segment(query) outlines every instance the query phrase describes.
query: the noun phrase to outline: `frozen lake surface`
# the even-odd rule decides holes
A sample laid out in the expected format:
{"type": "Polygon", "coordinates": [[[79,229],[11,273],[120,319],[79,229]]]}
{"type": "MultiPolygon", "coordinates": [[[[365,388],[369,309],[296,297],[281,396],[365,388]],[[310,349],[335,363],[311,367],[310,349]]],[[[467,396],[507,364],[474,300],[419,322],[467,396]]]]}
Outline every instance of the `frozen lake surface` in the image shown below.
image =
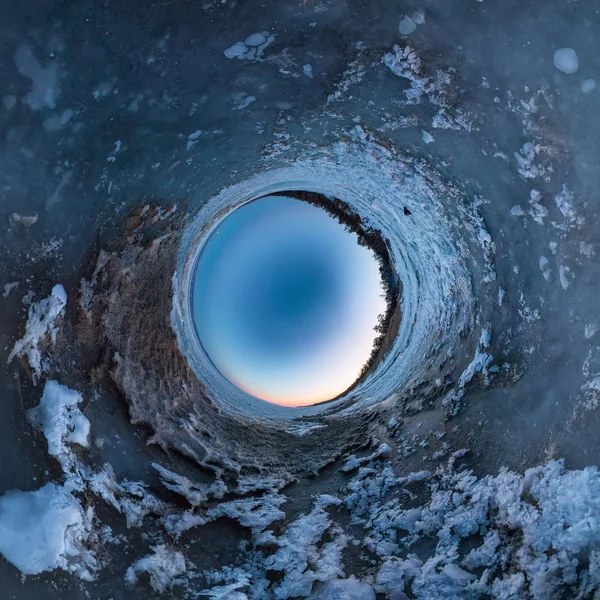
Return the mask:
{"type": "Polygon", "coordinates": [[[0,149],[1,360],[0,589],[2,599],[183,598],[269,599],[592,598],[598,593],[600,463],[599,172],[597,161],[600,60],[597,40],[600,18],[593,2],[520,0],[411,3],[273,0],[263,2],[53,3],[7,1],[2,7],[0,149]],[[225,215],[250,200],[289,189],[341,198],[387,250],[398,277],[402,320],[386,355],[355,389],[324,406],[292,408],[261,401],[228,382],[199,352],[189,299],[197,250],[225,215]]]}

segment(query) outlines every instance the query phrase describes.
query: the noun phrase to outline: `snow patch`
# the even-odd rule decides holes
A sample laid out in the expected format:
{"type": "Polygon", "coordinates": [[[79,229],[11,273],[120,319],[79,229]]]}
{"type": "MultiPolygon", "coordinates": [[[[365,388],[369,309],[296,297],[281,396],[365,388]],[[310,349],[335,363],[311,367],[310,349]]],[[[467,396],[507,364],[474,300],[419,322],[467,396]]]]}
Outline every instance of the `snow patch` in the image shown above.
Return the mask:
{"type": "Polygon", "coordinates": [[[4,557],[24,574],[35,574],[60,568],[76,574],[84,580],[92,580],[96,563],[94,558],[84,549],[83,544],[88,538],[90,531],[91,512],[85,513],[77,499],[63,487],[49,483],[38,490],[29,492],[19,491],[9,491],[0,498],[0,552],[4,557]]]}
{"type": "Polygon", "coordinates": [[[54,286],[49,297],[31,305],[28,312],[28,317],[23,338],[16,342],[8,358],[9,363],[16,357],[26,356],[33,371],[33,380],[35,384],[43,372],[49,369],[49,359],[42,356],[42,347],[50,341],[54,345],[57,333],[56,320],[63,313],[67,300],[67,296],[64,287],[59,284],[54,286]]]}
{"type": "Polygon", "coordinates": [[[185,574],[187,570],[187,566],[185,558],[181,552],[168,549],[164,544],[152,547],[153,553],[138,560],[127,569],[125,576],[126,583],[131,584],[136,584],[140,572],[149,574],[151,587],[156,591],[161,593],[177,585],[182,585],[186,583],[187,578],[181,576],[185,574]]]}

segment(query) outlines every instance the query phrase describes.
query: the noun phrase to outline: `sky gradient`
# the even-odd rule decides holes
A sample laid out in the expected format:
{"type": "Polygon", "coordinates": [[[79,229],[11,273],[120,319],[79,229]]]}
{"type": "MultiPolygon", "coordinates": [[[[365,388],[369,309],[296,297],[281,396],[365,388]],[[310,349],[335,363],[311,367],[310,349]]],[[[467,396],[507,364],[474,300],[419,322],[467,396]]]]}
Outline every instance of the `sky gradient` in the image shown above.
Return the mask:
{"type": "Polygon", "coordinates": [[[229,215],[211,235],[199,258],[193,292],[194,318],[201,343],[214,364],[224,376],[241,389],[261,399],[286,406],[303,406],[330,399],[345,391],[355,380],[372,351],[378,315],[385,312],[385,301],[377,262],[371,250],[358,245],[356,235],[349,232],[321,208],[288,197],[266,197],[245,205],[229,215]]]}

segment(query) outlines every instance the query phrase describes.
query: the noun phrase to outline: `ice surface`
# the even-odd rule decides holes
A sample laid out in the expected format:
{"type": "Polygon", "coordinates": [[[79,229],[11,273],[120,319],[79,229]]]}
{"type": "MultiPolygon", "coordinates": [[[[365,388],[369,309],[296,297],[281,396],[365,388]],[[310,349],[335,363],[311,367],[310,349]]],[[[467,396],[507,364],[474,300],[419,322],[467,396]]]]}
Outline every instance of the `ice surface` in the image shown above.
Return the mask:
{"type": "Polygon", "coordinates": [[[67,300],[67,296],[63,286],[58,284],[53,287],[50,297],[30,305],[24,337],[16,342],[8,358],[9,363],[16,357],[26,356],[34,374],[34,383],[47,368],[47,363],[42,354],[41,345],[48,342],[55,343],[57,331],[55,321],[63,313],[67,300]]]}
{"type": "MultiPolygon", "coordinates": [[[[596,469],[571,471],[552,462],[524,472],[527,467],[566,451],[571,467],[598,462],[593,437],[600,395],[597,313],[593,285],[597,280],[597,167],[592,159],[596,124],[595,11],[587,3],[528,6],[510,31],[519,61],[480,52],[480,38],[499,48],[505,40],[505,7],[495,3],[423,4],[431,24],[411,34],[419,45],[384,47],[401,38],[397,6],[367,4],[337,32],[346,45],[331,37],[330,25],[344,2],[285,2],[265,8],[213,1],[188,5],[199,28],[167,28],[178,3],[143,13],[150,26],[120,40],[117,17],[98,46],[92,33],[99,23],[92,12],[74,28],[89,46],[78,61],[67,14],[46,20],[40,3],[37,25],[23,38],[32,7],[19,2],[5,26],[8,52],[2,113],[9,135],[3,137],[3,182],[8,220],[4,283],[20,279],[19,293],[40,289],[32,270],[45,278],[76,272],[81,249],[94,247],[97,219],[105,211],[116,225],[152,187],[161,198],[189,196],[189,213],[208,207],[207,196],[228,185],[237,190],[218,206],[288,182],[317,182],[329,194],[357,187],[368,202],[356,204],[376,227],[388,226],[392,246],[407,250],[394,256],[402,272],[407,361],[382,363],[396,379],[358,390],[368,412],[350,460],[345,449],[325,471],[295,482],[275,501],[272,494],[294,480],[274,459],[220,479],[177,474],[177,457],[142,458],[144,429],[136,427],[142,452],[117,444],[85,451],[88,424],[78,416],[83,403],[58,401],[57,421],[38,422],[56,456],[68,455],[72,472],[51,492],[9,492],[0,498],[0,525],[23,518],[22,537],[56,523],[59,538],[78,531],[77,503],[93,504],[106,523],[116,523],[126,542],[119,551],[105,550],[111,564],[101,576],[121,583],[127,565],[139,565],[135,593],[149,598],[148,575],[159,564],[157,546],[215,564],[223,578],[197,582],[213,598],[241,600],[267,598],[275,588],[280,598],[362,590],[392,599],[591,599],[600,592],[599,489],[596,469]],[[479,195],[489,236],[454,235],[453,228],[466,232],[477,216],[462,208],[463,196],[447,190],[446,178],[479,195]],[[474,452],[469,464],[478,475],[445,467],[442,458],[467,438],[474,452]],[[497,242],[498,282],[481,282],[484,259],[478,239],[492,249],[497,242]],[[562,74],[574,68],[573,56],[554,71],[550,57],[560,44],[576,46],[577,77],[562,74]],[[446,392],[472,406],[446,422],[439,404],[446,392]],[[353,148],[353,118],[377,129],[377,139],[353,148]],[[301,165],[282,176],[244,182],[246,175],[291,163],[301,165]],[[276,23],[279,43],[263,64],[254,64],[270,36],[263,24],[276,23]],[[43,252],[54,231],[61,231],[66,244],[62,262],[43,252]],[[192,72],[179,72],[201,39],[213,61],[195,60],[192,72]],[[476,338],[488,319],[493,322],[493,350],[476,338]],[[397,148],[413,142],[419,151],[414,161],[398,157],[397,148]],[[165,526],[169,521],[198,528],[176,538],[165,526]],[[448,447],[432,442],[432,426],[443,431],[448,447]],[[229,111],[252,96],[259,98],[246,112],[229,111]],[[456,344],[447,324],[455,319],[462,327],[456,344]],[[5,507],[12,493],[28,514],[5,507]],[[122,479],[122,471],[137,473],[153,483],[122,479]],[[303,73],[309,60],[319,73],[309,82],[303,73]],[[374,404],[399,392],[381,414],[374,404]],[[230,60],[219,51],[233,45],[241,49],[230,60]],[[318,508],[319,496],[326,490],[333,505],[318,508]],[[412,173],[435,183],[424,191],[412,173]],[[72,515],[73,525],[63,528],[60,515],[72,515]],[[111,144],[120,137],[124,150],[117,155],[111,144]],[[401,430],[412,427],[415,435],[405,442],[401,430]],[[500,376],[490,374],[492,351],[500,376]],[[425,366],[405,375],[404,364],[425,366]],[[434,125],[437,143],[425,146],[434,125]],[[112,168],[104,187],[92,188],[112,168]],[[383,441],[391,451],[374,457],[383,441]],[[438,373],[440,354],[450,367],[438,373]],[[115,467],[88,467],[110,459],[115,467]],[[543,20],[545,31],[525,26],[543,20]],[[112,202],[103,204],[110,180],[112,202]],[[201,137],[187,136],[199,127],[206,131],[201,137]],[[149,462],[165,464],[155,473],[149,462]],[[245,10],[246,25],[235,11],[245,10]]],[[[4,403],[18,418],[6,418],[5,443],[38,439],[18,416],[20,397],[30,407],[30,391],[6,372],[4,403]]],[[[61,322],[60,311],[52,326],[14,354],[28,359],[37,381],[50,372],[52,333],[61,322]]],[[[319,445],[335,420],[303,418],[285,426],[296,442],[319,445]]],[[[40,446],[23,455],[23,474],[7,465],[4,491],[15,485],[31,491],[44,483],[31,483],[28,463],[40,446]]],[[[44,592],[51,599],[101,594],[54,576],[44,592]]],[[[0,559],[5,595],[35,596],[36,579],[10,589],[14,568],[0,559]]],[[[72,313],[90,308],[105,291],[104,273],[86,287],[72,313]]],[[[16,531],[1,529],[0,542],[13,552],[21,551],[16,531]]],[[[71,568],[83,555],[63,553],[49,568],[71,568]]],[[[79,329],[67,325],[76,342],[65,357],[78,366],[79,329]]],[[[131,426],[112,416],[102,428],[131,426]]],[[[13,290],[4,308],[22,307],[13,290]]],[[[28,551],[45,551],[37,536],[28,551]]],[[[6,314],[4,323],[12,327],[18,316],[6,314]]],[[[208,464],[224,467],[217,452],[208,464]]],[[[187,428],[187,411],[175,427],[187,428]]],[[[252,442],[253,425],[243,429],[252,442]]]]}
{"type": "Polygon", "coordinates": [[[44,108],[54,109],[56,107],[57,87],[57,82],[58,76],[56,63],[51,63],[45,70],[40,64],[34,55],[30,46],[26,44],[21,44],[15,53],[14,60],[20,74],[31,80],[32,84],[31,92],[27,95],[26,100],[31,109],[36,110],[44,108]]]}
{"type": "Polygon", "coordinates": [[[14,491],[8,492],[0,498],[0,553],[24,574],[35,574],[60,568],[75,572],[85,579],[91,579],[92,575],[88,568],[80,564],[85,552],[82,548],[82,542],[87,539],[89,530],[89,517],[84,512],[78,500],[62,487],[49,483],[38,490],[30,492],[14,491]]]}
{"type": "Polygon", "coordinates": [[[559,70],[567,74],[572,74],[578,71],[579,66],[579,62],[577,54],[572,48],[562,48],[555,51],[554,56],[554,66],[559,70]]]}

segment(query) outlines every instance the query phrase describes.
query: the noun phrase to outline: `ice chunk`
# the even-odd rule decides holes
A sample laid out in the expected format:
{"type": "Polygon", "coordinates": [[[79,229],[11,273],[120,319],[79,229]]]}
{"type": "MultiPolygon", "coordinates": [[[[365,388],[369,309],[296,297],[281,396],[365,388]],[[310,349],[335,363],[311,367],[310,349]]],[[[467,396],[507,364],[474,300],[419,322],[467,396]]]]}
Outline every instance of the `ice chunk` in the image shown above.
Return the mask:
{"type": "MultiPolygon", "coordinates": [[[[273,597],[277,600],[283,600],[288,598],[309,596],[314,582],[334,580],[343,575],[341,566],[342,552],[348,540],[345,535],[335,535],[331,541],[320,543],[325,533],[332,524],[324,507],[341,502],[337,498],[327,495],[321,495],[316,500],[314,509],[310,513],[302,515],[288,526],[283,534],[276,539],[279,549],[266,559],[266,568],[284,573],[283,577],[275,589],[273,597]]],[[[336,598],[330,596],[324,598],[336,598]]]]}
{"type": "Polygon", "coordinates": [[[305,64],[303,67],[303,71],[304,75],[311,79],[313,79],[313,69],[311,64],[305,64]]]}
{"type": "Polygon", "coordinates": [[[429,144],[435,141],[434,137],[431,134],[424,130],[421,130],[422,134],[422,138],[425,143],[428,144],[429,144]]]}
{"type": "Polygon", "coordinates": [[[589,93],[595,89],[596,87],[596,83],[594,79],[586,79],[581,83],[580,87],[581,91],[585,94],[589,93]]]}
{"type": "Polygon", "coordinates": [[[28,228],[34,225],[37,221],[39,217],[37,213],[35,213],[32,215],[24,215],[17,213],[12,213],[9,218],[11,223],[18,223],[24,227],[28,228]]]}
{"type": "Polygon", "coordinates": [[[358,581],[355,577],[351,576],[350,578],[346,579],[333,580],[328,582],[315,593],[311,594],[310,600],[375,600],[375,593],[371,585],[358,581]]]}
{"type": "Polygon", "coordinates": [[[237,103],[232,110],[243,110],[251,104],[256,101],[256,97],[252,95],[246,95],[243,94],[236,96],[237,103]]]}
{"type": "Polygon", "coordinates": [[[259,46],[263,44],[267,41],[267,37],[262,33],[253,33],[246,38],[244,42],[245,45],[254,47],[259,46]]]}
{"type": "Polygon", "coordinates": [[[26,356],[33,371],[34,384],[46,368],[39,345],[50,337],[51,343],[55,342],[57,332],[55,322],[58,316],[62,314],[67,300],[65,289],[62,285],[55,285],[49,297],[37,303],[33,303],[29,309],[25,333],[22,339],[16,342],[8,358],[9,363],[16,357],[26,356]]]}
{"type": "Polygon", "coordinates": [[[402,35],[409,35],[415,31],[417,27],[416,22],[411,18],[406,16],[399,22],[399,33],[402,35]]]}
{"type": "Polygon", "coordinates": [[[188,151],[197,143],[199,139],[203,132],[203,131],[199,129],[194,132],[188,136],[188,139],[186,149],[188,151]]]}
{"type": "Polygon", "coordinates": [[[0,552],[4,557],[24,574],[35,574],[60,568],[78,572],[83,579],[93,579],[90,571],[84,567],[77,567],[73,562],[74,557],[85,554],[80,543],[88,537],[89,527],[86,516],[76,498],[63,488],[50,483],[38,490],[29,492],[11,491],[0,497],[0,552]]]}
{"type": "Polygon", "coordinates": [[[163,544],[152,547],[153,553],[138,560],[126,570],[125,581],[130,584],[134,584],[137,581],[138,573],[145,572],[150,575],[150,584],[155,591],[161,593],[174,586],[184,584],[186,579],[180,577],[186,572],[187,568],[185,558],[181,552],[170,550],[163,544]]]}
{"type": "Polygon", "coordinates": [[[569,287],[570,281],[569,277],[571,274],[569,267],[561,265],[559,268],[559,278],[561,286],[565,291],[569,287]]]}
{"type": "Polygon", "coordinates": [[[564,48],[556,50],[554,54],[554,66],[563,73],[570,74],[577,72],[579,65],[578,57],[575,51],[571,48],[564,48]]]}
{"type": "Polygon", "coordinates": [[[229,59],[238,58],[242,57],[247,53],[249,49],[244,42],[238,42],[233,45],[224,51],[224,55],[229,59]]]}
{"type": "Polygon", "coordinates": [[[64,457],[69,451],[65,446],[66,442],[75,443],[88,448],[88,437],[90,429],[90,423],[77,406],[82,400],[81,394],[62,385],[55,381],[51,380],[46,382],[43,394],[39,405],[27,411],[27,417],[34,426],[42,431],[47,440],[49,454],[58,458],[64,457]]]}

